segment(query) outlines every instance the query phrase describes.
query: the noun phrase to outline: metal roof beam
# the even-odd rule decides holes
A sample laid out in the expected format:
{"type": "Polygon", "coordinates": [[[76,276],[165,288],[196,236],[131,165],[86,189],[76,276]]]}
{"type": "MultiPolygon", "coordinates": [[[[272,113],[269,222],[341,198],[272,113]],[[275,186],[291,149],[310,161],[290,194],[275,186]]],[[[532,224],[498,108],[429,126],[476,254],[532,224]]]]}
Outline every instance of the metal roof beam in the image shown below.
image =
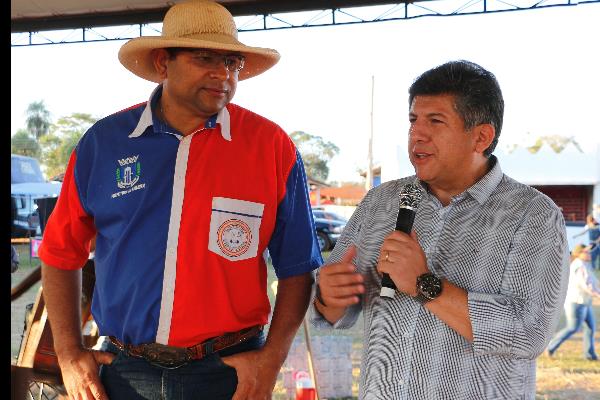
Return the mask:
{"type": "MultiPolygon", "coordinates": [[[[570,0],[544,0],[528,1],[516,0],[518,5],[499,0],[442,0],[423,2],[407,2],[365,7],[345,8],[330,8],[290,13],[255,14],[248,16],[235,16],[236,23],[240,32],[352,24],[411,19],[424,17],[484,14],[539,9],[552,7],[573,6],[600,3],[600,0],[584,0],[577,2],[570,0]]],[[[161,23],[147,23],[148,15],[137,15],[141,23],[119,26],[100,26],[58,31],[11,33],[11,46],[25,46],[89,42],[111,40],[125,40],[144,35],[160,35],[161,23]]],[[[131,12],[127,18],[132,18],[131,12]]],[[[246,9],[240,8],[240,12],[246,9]]]]}

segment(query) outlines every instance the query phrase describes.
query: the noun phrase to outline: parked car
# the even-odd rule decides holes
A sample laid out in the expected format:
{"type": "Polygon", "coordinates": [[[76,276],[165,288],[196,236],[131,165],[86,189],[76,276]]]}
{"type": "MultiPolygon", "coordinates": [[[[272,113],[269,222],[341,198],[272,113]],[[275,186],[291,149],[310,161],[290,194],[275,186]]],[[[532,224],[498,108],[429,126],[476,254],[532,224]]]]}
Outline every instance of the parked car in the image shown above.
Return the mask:
{"type": "Polygon", "coordinates": [[[348,221],[347,219],[340,215],[336,213],[329,211],[327,211],[321,208],[313,208],[313,214],[315,218],[325,219],[335,221],[341,221],[345,223],[349,222],[348,221]]]}
{"type": "Polygon", "coordinates": [[[331,250],[335,245],[342,232],[346,225],[347,221],[346,219],[332,212],[319,209],[314,209],[313,214],[320,250],[325,251],[331,250]]]}
{"type": "Polygon", "coordinates": [[[35,158],[11,154],[11,237],[30,237],[40,233],[40,221],[37,200],[43,198],[53,198],[58,196],[60,192],[61,186],[61,182],[49,182],[45,179],[40,167],[39,161],[35,158]]]}

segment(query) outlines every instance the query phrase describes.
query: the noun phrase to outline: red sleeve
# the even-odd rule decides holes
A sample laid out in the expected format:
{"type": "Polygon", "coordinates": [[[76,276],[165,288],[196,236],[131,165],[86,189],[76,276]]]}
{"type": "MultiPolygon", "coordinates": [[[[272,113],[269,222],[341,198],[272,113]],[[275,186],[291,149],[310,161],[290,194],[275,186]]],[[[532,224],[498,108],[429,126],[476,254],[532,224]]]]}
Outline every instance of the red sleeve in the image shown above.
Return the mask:
{"type": "Polygon", "coordinates": [[[95,237],[96,231],[93,218],[86,213],[81,204],[74,176],[74,169],[76,162],[76,155],[74,150],[69,161],[57,203],[48,220],[43,234],[43,238],[38,251],[39,258],[47,265],[61,269],[73,270],[82,268],[89,257],[91,240],[95,237]]]}

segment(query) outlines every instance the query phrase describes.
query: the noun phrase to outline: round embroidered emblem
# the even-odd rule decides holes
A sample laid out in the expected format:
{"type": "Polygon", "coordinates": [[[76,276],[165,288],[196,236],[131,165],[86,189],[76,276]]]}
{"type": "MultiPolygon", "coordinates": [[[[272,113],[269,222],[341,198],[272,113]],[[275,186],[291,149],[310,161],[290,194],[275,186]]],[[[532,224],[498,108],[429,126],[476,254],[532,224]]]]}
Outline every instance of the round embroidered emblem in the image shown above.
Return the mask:
{"type": "Polygon", "coordinates": [[[217,234],[217,243],[222,252],[226,255],[232,257],[237,257],[245,253],[249,249],[252,239],[251,228],[244,222],[237,219],[229,219],[222,224],[218,229],[217,234]]]}

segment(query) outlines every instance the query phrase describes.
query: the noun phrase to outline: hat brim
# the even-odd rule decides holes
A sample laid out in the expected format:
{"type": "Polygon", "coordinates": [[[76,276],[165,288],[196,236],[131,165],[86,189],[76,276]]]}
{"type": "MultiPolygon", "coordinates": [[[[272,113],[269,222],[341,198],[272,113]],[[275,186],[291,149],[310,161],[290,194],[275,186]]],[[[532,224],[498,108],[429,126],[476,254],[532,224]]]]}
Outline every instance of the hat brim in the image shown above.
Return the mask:
{"type": "Polygon", "coordinates": [[[199,48],[238,52],[245,56],[244,68],[239,73],[238,80],[244,80],[261,74],[276,64],[280,60],[280,55],[276,50],[264,48],[247,46],[238,41],[225,42],[222,36],[211,40],[207,38],[172,38],[161,36],[154,37],[140,37],[132,39],[121,47],[118,54],[119,61],[129,70],[141,78],[160,84],[161,79],[154,67],[151,54],[153,49],[176,47],[199,48]]]}

